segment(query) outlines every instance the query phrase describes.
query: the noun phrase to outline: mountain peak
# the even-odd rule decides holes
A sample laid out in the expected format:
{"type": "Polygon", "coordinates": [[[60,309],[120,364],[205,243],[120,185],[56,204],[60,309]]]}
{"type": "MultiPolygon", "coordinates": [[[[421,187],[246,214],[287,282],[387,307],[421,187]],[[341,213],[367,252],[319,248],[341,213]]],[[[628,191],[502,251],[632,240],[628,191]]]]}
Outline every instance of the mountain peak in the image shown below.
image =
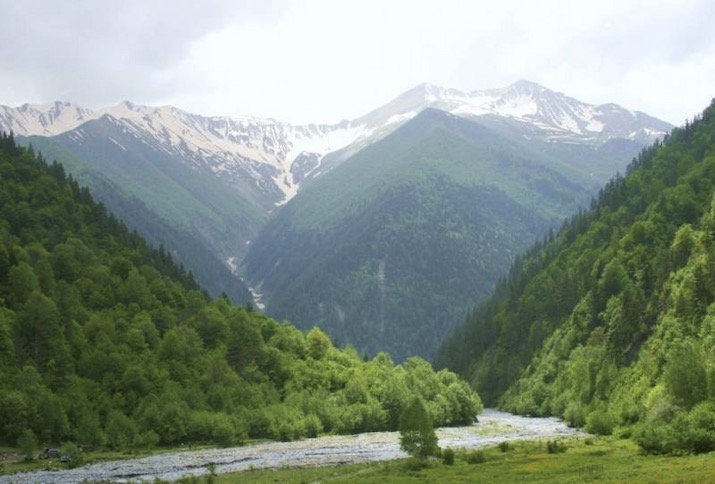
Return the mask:
{"type": "Polygon", "coordinates": [[[493,115],[512,120],[538,129],[530,132],[549,140],[558,139],[592,143],[601,143],[613,138],[633,139],[648,143],[668,132],[673,126],[654,118],[636,117],[627,109],[614,105],[595,106],[575,99],[528,80],[519,80],[505,87],[466,92],[429,83],[422,83],[412,88],[385,105],[356,120],[355,123],[378,129],[389,125],[392,129],[429,107],[439,109],[460,116],[474,117],[493,115]]]}
{"type": "Polygon", "coordinates": [[[507,89],[519,91],[524,92],[531,92],[540,93],[549,90],[541,85],[535,82],[527,80],[518,80],[507,88],[507,89]]]}

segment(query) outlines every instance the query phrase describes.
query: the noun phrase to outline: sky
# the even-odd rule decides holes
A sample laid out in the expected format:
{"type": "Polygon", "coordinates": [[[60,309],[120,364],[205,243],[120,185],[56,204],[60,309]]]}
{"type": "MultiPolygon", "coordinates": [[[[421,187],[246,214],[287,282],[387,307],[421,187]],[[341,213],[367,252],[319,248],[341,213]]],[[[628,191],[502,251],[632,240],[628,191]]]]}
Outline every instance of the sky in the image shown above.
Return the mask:
{"type": "Polygon", "coordinates": [[[253,115],[297,123],[332,123],[361,116],[423,82],[469,91],[506,86],[523,78],[591,104],[614,102],[630,109],[642,111],[678,125],[702,111],[715,95],[715,2],[711,0],[489,0],[377,0],[73,0],[0,0],[0,104],[14,106],[63,100],[94,109],[127,100],[145,105],[171,105],[202,115],[253,115]]]}

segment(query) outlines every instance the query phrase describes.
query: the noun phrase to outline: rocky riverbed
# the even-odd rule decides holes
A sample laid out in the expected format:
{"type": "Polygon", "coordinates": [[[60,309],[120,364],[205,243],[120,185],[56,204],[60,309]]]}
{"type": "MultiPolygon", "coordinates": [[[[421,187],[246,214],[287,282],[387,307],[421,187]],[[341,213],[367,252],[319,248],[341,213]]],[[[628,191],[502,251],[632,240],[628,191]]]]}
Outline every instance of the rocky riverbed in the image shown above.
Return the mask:
{"type": "MultiPolygon", "coordinates": [[[[99,480],[122,482],[152,481],[157,477],[166,480],[175,480],[187,475],[206,475],[210,465],[216,473],[283,467],[300,467],[389,460],[406,457],[399,447],[399,434],[395,432],[379,432],[345,436],[329,436],[290,442],[271,442],[226,449],[209,449],[171,453],[142,458],[102,462],[78,468],[58,471],[46,471],[0,476],[0,483],[70,483],[99,480]]],[[[488,409],[479,416],[479,422],[469,426],[437,429],[439,444],[441,448],[476,448],[497,444],[504,441],[547,439],[556,437],[577,435],[578,431],[567,427],[561,420],[554,418],[528,418],[488,409]]]]}

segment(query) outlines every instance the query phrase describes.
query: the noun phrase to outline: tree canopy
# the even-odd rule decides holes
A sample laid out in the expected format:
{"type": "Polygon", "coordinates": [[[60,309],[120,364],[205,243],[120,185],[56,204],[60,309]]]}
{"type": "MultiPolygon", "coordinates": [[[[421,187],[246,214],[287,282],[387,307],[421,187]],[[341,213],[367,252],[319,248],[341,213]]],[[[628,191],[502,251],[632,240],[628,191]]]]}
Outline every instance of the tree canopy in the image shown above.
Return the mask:
{"type": "Polygon", "coordinates": [[[539,415],[560,415],[571,423],[599,433],[611,433],[615,427],[627,427],[644,449],[651,452],[702,451],[715,449],[715,385],[715,285],[712,275],[715,271],[715,107],[715,102],[698,117],[640,154],[629,167],[626,176],[616,176],[593,202],[591,210],[579,212],[556,233],[518,259],[491,299],[476,309],[468,320],[441,348],[439,364],[451,367],[469,379],[486,400],[510,411],[539,415]]]}
{"type": "Polygon", "coordinates": [[[111,215],[57,163],[48,164],[29,149],[18,148],[12,136],[0,135],[0,443],[30,448],[34,436],[40,445],[70,441],[85,446],[131,450],[193,441],[232,446],[248,438],[293,439],[325,433],[351,433],[398,428],[399,416],[412,395],[422,397],[436,425],[469,423],[481,409],[479,397],[451,371],[435,372],[427,362],[415,357],[398,366],[384,353],[366,362],[352,347],[337,348],[319,328],[305,333],[286,322],[278,322],[217,297],[211,301],[194,280],[164,249],[155,250],[111,215]]]}

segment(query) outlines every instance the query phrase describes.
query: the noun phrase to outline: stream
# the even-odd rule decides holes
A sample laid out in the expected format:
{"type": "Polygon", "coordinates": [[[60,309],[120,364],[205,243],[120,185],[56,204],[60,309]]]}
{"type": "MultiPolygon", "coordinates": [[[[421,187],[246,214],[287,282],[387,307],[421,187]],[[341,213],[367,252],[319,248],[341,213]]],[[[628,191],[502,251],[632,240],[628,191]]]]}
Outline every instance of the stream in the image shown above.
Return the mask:
{"type": "MultiPolygon", "coordinates": [[[[166,480],[176,480],[184,476],[197,475],[209,475],[208,466],[213,465],[215,473],[224,473],[258,469],[316,466],[391,460],[406,457],[405,453],[399,449],[399,432],[376,432],[345,436],[327,436],[290,442],[269,442],[232,448],[218,449],[190,450],[141,458],[101,462],[74,469],[35,472],[0,476],[0,483],[78,483],[84,481],[107,480],[115,482],[140,481],[153,481],[156,477],[166,480]]],[[[470,426],[442,428],[436,430],[440,448],[478,448],[497,444],[504,441],[548,439],[556,437],[580,435],[580,431],[570,428],[560,419],[522,417],[486,408],[479,416],[479,422],[470,426]]]]}

